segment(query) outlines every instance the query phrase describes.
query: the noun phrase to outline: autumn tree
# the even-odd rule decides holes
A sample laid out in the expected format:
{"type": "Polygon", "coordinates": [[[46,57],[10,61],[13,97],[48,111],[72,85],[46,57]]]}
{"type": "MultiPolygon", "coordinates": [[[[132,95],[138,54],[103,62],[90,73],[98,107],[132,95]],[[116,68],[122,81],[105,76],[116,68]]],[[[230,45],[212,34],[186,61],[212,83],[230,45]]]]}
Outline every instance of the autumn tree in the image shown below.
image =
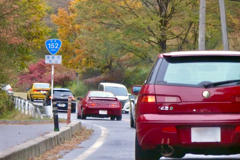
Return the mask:
{"type": "Polygon", "coordinates": [[[26,66],[26,63],[32,58],[31,53],[35,50],[39,48],[40,44],[43,44],[46,36],[49,30],[44,23],[43,18],[46,14],[46,6],[44,0],[36,0],[32,1],[24,0],[0,0],[0,53],[1,57],[0,68],[0,83],[4,83],[7,81],[13,81],[18,78],[12,76],[26,66]]]}
{"type": "MultiPolygon", "coordinates": [[[[51,83],[52,65],[48,64],[45,64],[45,60],[44,59],[40,59],[40,60],[33,64],[29,65],[28,70],[22,73],[18,76],[19,78],[18,85],[22,91],[23,91],[33,83],[40,82],[44,82],[52,84],[51,83]]],[[[58,65],[54,65],[54,86],[66,87],[69,83],[70,82],[74,80],[76,76],[75,70],[71,69],[67,69],[67,68],[60,64],[56,64],[58,65]]]]}
{"type": "MultiPolygon", "coordinates": [[[[69,12],[63,9],[59,10],[58,15],[53,15],[52,20],[59,26],[58,34],[60,38],[66,41],[64,48],[60,53],[67,57],[64,64],[77,69],[81,73],[83,78],[87,78],[98,77],[99,81],[116,78],[113,81],[123,82],[127,79],[131,79],[131,77],[136,77],[136,73],[141,73],[140,80],[136,83],[142,83],[157,54],[169,51],[184,50],[198,50],[199,2],[200,1],[190,0],[99,0],[76,0],[71,2],[69,12]],[[142,70],[147,71],[142,74],[142,70]]],[[[218,3],[214,1],[207,0],[206,37],[206,45],[207,49],[221,49],[221,32],[219,8],[218,3]]],[[[236,17],[233,16],[231,8],[227,8],[228,23],[239,24],[236,17]]],[[[230,6],[229,0],[226,6],[230,6]]]]}

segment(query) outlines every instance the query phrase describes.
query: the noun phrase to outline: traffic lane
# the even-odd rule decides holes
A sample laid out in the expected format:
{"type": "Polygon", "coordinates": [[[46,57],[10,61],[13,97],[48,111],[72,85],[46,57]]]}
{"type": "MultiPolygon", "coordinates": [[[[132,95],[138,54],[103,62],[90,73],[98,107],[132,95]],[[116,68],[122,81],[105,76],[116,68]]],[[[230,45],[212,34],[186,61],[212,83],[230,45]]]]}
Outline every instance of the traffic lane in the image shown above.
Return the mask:
{"type": "MultiPolygon", "coordinates": [[[[91,118],[89,117],[85,120],[80,120],[84,126],[93,126],[95,125],[93,124],[101,125],[105,127],[110,130],[109,134],[111,135],[107,140],[104,145],[103,145],[94,153],[88,158],[89,160],[94,159],[104,159],[109,160],[113,159],[134,160],[135,158],[135,129],[131,128],[130,129],[129,114],[123,114],[122,117],[122,121],[110,121],[110,119],[106,118],[91,118]],[[121,145],[126,143],[125,147],[121,151],[122,146],[121,145]],[[116,122],[121,122],[122,124],[116,126],[116,122]],[[103,155],[98,152],[107,152],[103,155]],[[115,137],[112,135],[113,134],[118,135],[115,137]],[[131,129],[131,132],[127,131],[131,129]],[[125,134],[119,134],[121,133],[127,133],[125,134]],[[124,157],[120,155],[125,155],[124,157]],[[109,123],[112,122],[114,123],[109,123]],[[127,137],[125,136],[128,135],[127,137]]],[[[204,160],[208,159],[217,160],[236,159],[240,159],[240,154],[234,155],[227,155],[219,156],[207,155],[187,154],[181,159],[191,159],[204,160]]],[[[84,145],[92,146],[88,143],[90,141],[88,140],[83,142],[81,146],[84,146],[86,151],[87,147],[87,146],[84,145]]],[[[75,114],[77,113],[72,113],[71,116],[71,120],[76,120],[77,115],[75,114]]],[[[62,118],[67,118],[67,117],[66,113],[63,113],[59,116],[62,118]]],[[[162,157],[159,159],[167,159],[171,160],[174,158],[168,158],[162,157]]],[[[95,142],[91,141],[91,145],[95,142]]],[[[98,133],[98,136],[100,136],[100,133],[98,133]]],[[[93,134],[95,131],[94,127],[93,127],[94,130],[93,134]]],[[[92,139],[92,136],[89,138],[92,139]]],[[[79,155],[81,155],[80,153],[79,151],[79,155]]],[[[97,139],[96,136],[95,139],[97,139]]]]}
{"type": "MultiPolygon", "coordinates": [[[[97,159],[102,159],[109,160],[116,159],[127,160],[134,159],[134,141],[130,140],[134,137],[135,133],[135,129],[130,128],[129,115],[130,114],[123,114],[122,117],[122,121],[111,121],[110,118],[95,118],[89,117],[88,116],[86,120],[80,120],[83,126],[86,126],[86,128],[94,130],[93,134],[89,137],[91,138],[87,140],[78,145],[78,147],[84,147],[82,148],[77,148],[71,151],[65,155],[61,158],[58,160],[67,160],[83,156],[85,151],[92,147],[93,146],[95,142],[99,139],[102,131],[99,127],[103,127],[107,129],[108,133],[106,140],[102,145],[101,147],[100,147],[90,155],[84,159],[88,160],[97,159]]],[[[57,114],[61,118],[67,118],[67,114],[62,112],[57,114]]],[[[77,120],[76,118],[76,114],[72,112],[71,116],[71,120],[77,120]]]]}

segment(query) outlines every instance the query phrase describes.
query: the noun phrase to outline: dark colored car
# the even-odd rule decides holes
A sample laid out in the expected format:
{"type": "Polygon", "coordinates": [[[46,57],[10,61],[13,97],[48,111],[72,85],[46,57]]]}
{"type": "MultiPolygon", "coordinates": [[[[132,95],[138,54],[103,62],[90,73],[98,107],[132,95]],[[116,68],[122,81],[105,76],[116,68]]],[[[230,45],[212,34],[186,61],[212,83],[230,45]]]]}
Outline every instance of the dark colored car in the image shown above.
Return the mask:
{"type": "MultiPolygon", "coordinates": [[[[53,88],[53,98],[52,100],[54,103],[55,101],[58,108],[58,111],[67,111],[68,109],[68,97],[71,97],[71,112],[74,113],[76,112],[76,102],[74,97],[72,93],[69,89],[65,88],[53,88]]],[[[44,99],[43,104],[44,106],[51,105],[51,90],[50,90],[44,99]]]]}
{"type": "Polygon", "coordinates": [[[153,66],[147,78],[138,94],[135,117],[136,123],[135,160],[157,160],[162,156],[176,158],[182,158],[186,153],[220,155],[236,154],[240,154],[240,52],[230,51],[184,51],[182,52],[175,52],[160,54],[153,66]]]}
{"type": "Polygon", "coordinates": [[[89,91],[84,98],[79,98],[78,108],[78,112],[77,116],[78,120],[79,118],[86,119],[86,117],[110,117],[111,120],[115,120],[116,119],[120,121],[122,118],[122,105],[120,101],[118,99],[113,93],[105,91],[89,91]]]}

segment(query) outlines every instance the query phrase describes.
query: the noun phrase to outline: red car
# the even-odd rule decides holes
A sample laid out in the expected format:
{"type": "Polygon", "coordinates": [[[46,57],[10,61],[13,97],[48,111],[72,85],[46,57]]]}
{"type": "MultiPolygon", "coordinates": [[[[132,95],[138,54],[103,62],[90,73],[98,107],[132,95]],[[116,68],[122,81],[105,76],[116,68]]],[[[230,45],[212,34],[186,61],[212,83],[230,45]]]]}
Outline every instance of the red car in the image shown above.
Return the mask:
{"type": "Polygon", "coordinates": [[[115,120],[116,118],[119,122],[122,118],[122,107],[121,103],[116,97],[113,93],[104,91],[89,91],[85,97],[83,98],[79,98],[78,109],[77,119],[86,119],[86,117],[110,117],[111,120],[115,120]]]}
{"type": "Polygon", "coordinates": [[[135,113],[136,125],[135,160],[157,160],[162,156],[166,157],[179,158],[183,157],[186,153],[211,155],[232,154],[240,154],[240,52],[230,51],[183,51],[181,52],[175,52],[160,54],[157,58],[149,75],[143,85],[139,93],[135,92],[138,96],[135,113]]]}

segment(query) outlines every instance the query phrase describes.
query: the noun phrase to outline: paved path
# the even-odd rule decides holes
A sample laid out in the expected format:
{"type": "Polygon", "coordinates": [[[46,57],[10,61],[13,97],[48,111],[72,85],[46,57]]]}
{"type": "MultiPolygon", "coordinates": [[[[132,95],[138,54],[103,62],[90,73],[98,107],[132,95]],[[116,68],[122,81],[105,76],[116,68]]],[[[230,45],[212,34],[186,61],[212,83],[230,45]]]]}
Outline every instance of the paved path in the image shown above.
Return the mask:
{"type": "MultiPolygon", "coordinates": [[[[54,124],[38,124],[24,125],[6,124],[8,125],[2,124],[0,124],[0,154],[1,152],[1,151],[6,149],[17,145],[27,141],[27,140],[34,139],[40,136],[42,136],[49,133],[50,132],[54,131],[54,124]]],[[[60,123],[59,126],[60,129],[62,126],[66,126],[66,123],[60,123]]]]}

